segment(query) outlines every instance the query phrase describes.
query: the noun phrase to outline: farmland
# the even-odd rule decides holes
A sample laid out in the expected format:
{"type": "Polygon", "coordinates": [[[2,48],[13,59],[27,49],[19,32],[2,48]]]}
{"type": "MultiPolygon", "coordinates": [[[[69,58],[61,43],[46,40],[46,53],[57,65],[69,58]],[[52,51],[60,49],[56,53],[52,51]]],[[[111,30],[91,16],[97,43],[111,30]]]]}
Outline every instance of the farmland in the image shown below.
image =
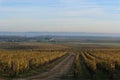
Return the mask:
{"type": "Polygon", "coordinates": [[[119,80],[120,78],[120,67],[119,69],[120,65],[120,48],[116,47],[117,48],[113,47],[102,46],[100,47],[101,46],[91,47],[93,46],[92,44],[90,48],[90,45],[89,47],[85,47],[77,51],[76,57],[74,62],[73,71],[73,77],[75,77],[77,79],[84,79],[99,80],[119,80]]]}
{"type": "MultiPolygon", "coordinates": [[[[43,43],[39,44],[25,43],[8,43],[4,42],[6,43],[1,43],[0,48],[1,48],[0,51],[0,74],[1,72],[0,76],[4,77],[8,77],[8,78],[24,76],[23,74],[28,74],[28,76],[31,71],[32,71],[33,75],[34,73],[35,75],[34,70],[41,68],[42,66],[49,65],[54,62],[58,60],[60,60],[58,59],[64,57],[69,54],[64,50],[70,49],[67,46],[50,44],[41,44],[43,43]]],[[[40,70],[41,72],[41,69],[40,70]]]]}
{"type": "Polygon", "coordinates": [[[1,42],[0,45],[0,73],[1,79],[16,79],[14,80],[21,78],[28,80],[29,79],[48,80],[50,79],[55,80],[59,80],[56,78],[59,78],[61,80],[119,80],[120,78],[120,47],[118,46],[105,45],[95,44],[81,44],[61,43],[57,43],[59,44],[52,43],[28,42],[1,42]]]}

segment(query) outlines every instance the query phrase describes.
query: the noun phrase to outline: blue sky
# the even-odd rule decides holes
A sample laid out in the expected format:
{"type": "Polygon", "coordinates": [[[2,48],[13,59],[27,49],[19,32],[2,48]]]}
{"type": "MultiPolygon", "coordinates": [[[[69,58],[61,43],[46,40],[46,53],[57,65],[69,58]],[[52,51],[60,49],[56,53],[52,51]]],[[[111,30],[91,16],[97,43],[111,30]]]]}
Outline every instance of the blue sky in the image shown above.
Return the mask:
{"type": "Polygon", "coordinates": [[[120,0],[0,0],[0,31],[17,31],[21,32],[36,31],[40,31],[57,32],[97,32],[116,33],[120,33],[120,0]]]}

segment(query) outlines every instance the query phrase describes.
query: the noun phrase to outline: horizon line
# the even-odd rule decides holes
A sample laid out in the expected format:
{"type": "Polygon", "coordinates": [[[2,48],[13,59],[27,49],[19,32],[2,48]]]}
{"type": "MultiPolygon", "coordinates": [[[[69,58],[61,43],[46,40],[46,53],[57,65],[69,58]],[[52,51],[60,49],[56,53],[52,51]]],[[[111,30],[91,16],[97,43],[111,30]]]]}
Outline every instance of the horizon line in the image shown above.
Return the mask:
{"type": "Polygon", "coordinates": [[[0,33],[3,32],[4,32],[17,33],[15,32],[20,33],[42,33],[46,32],[51,33],[96,33],[105,34],[103,33],[108,34],[120,34],[120,33],[116,32],[117,33],[113,32],[80,32],[82,31],[78,32],[80,31],[74,32],[76,31],[72,32],[74,31],[0,31],[0,33]]]}

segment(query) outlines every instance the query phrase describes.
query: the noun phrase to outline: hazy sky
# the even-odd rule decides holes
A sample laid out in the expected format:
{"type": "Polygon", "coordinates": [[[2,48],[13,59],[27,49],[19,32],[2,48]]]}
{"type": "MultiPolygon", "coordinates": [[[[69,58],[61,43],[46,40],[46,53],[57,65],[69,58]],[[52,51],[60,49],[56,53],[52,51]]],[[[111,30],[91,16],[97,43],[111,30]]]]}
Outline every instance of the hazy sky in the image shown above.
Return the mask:
{"type": "Polygon", "coordinates": [[[50,31],[58,32],[56,31],[63,32],[95,32],[120,33],[120,0],[0,0],[0,31],[17,31],[21,32],[21,31],[25,32],[26,31],[47,31],[52,32],[50,31]]]}

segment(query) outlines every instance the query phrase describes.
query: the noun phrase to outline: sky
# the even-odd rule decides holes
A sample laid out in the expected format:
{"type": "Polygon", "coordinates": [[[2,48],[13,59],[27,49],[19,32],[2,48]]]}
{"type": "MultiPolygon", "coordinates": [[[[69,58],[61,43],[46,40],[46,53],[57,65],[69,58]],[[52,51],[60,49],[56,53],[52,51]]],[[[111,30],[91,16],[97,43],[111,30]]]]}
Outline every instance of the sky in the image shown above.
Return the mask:
{"type": "Polygon", "coordinates": [[[91,32],[110,33],[120,33],[120,0],[0,0],[0,31],[19,32],[91,32]]]}

